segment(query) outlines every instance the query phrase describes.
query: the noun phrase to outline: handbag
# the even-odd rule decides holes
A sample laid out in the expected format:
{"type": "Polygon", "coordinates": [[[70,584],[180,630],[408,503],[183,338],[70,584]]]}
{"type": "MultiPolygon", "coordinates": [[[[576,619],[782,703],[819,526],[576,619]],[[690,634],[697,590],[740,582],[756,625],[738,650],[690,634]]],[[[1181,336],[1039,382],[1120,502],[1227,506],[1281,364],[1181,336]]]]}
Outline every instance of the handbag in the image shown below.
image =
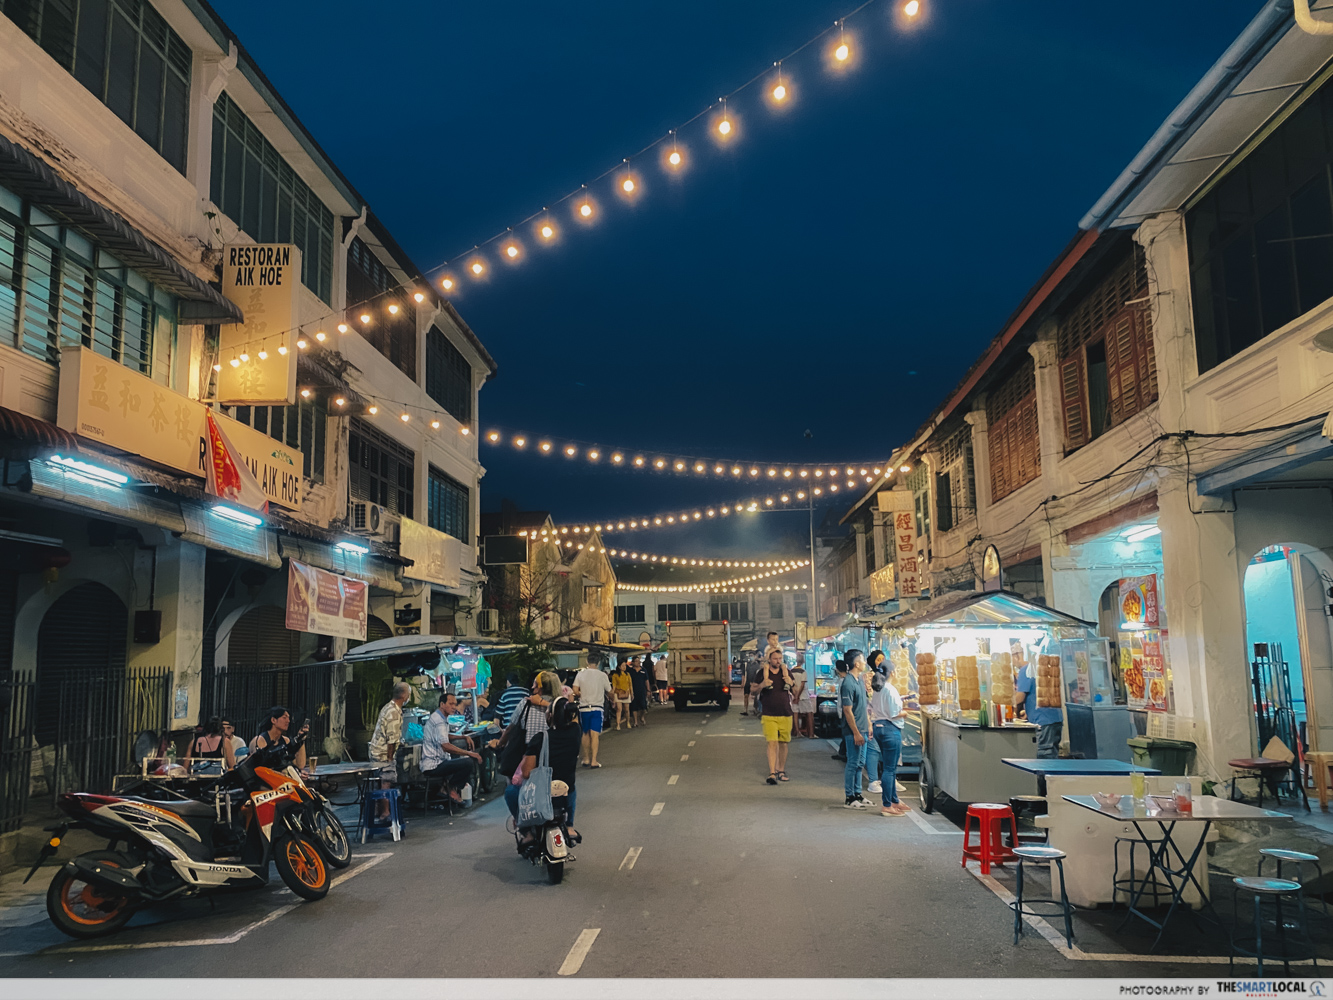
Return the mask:
{"type": "Polygon", "coordinates": [[[525,733],[525,721],[527,712],[535,706],[525,702],[522,712],[516,714],[514,719],[507,728],[503,737],[506,741],[501,753],[498,768],[500,774],[510,779],[516,772],[523,757],[526,744],[525,733]]]}
{"type": "Polygon", "coordinates": [[[550,731],[544,735],[541,751],[537,766],[532,769],[528,777],[520,789],[518,800],[518,828],[541,826],[554,820],[554,812],[551,793],[552,773],[549,762],[550,731]]]}

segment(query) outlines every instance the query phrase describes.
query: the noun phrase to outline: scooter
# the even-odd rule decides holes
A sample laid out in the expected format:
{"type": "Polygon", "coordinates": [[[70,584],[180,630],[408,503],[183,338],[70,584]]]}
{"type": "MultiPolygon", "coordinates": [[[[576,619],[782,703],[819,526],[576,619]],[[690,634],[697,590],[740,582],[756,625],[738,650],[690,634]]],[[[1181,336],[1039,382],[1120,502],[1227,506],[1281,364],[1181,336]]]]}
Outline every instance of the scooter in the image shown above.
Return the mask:
{"type": "MultiPolygon", "coordinates": [[[[535,866],[544,865],[549,884],[558,884],[563,880],[565,864],[574,862],[578,859],[570,852],[571,840],[568,830],[565,810],[558,807],[553,810],[553,819],[539,827],[514,828],[517,852],[535,866]]],[[[564,781],[554,780],[551,784],[552,799],[559,799],[568,795],[568,786],[564,781]]]]}
{"type": "Polygon", "coordinates": [[[285,746],[255,751],[211,785],[211,802],[189,799],[154,801],[133,796],[64,793],[57,804],[71,819],[46,829],[52,834],[25,881],[56,851],[69,828],[82,828],[108,839],[107,849],[83,853],[57,870],[46,893],[47,913],[57,928],[73,938],[89,938],[109,934],[123,927],[139,909],[156,902],[229,888],[267,884],[270,860],[289,889],[307,901],[323,898],[331,887],[325,847],[311,829],[310,802],[291,779],[273,768],[288,765],[285,746]]]}

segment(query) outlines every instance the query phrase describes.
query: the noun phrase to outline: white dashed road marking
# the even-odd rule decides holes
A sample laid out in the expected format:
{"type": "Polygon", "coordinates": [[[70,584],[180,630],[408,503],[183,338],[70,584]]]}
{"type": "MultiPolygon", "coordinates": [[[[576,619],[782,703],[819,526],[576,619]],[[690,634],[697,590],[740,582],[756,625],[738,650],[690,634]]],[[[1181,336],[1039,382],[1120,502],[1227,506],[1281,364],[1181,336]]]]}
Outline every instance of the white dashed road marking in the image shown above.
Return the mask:
{"type": "Polygon", "coordinates": [[[667,782],[668,786],[677,784],[680,775],[671,775],[667,782]]]}
{"type": "Polygon", "coordinates": [[[600,932],[600,928],[584,929],[574,943],[558,971],[558,975],[565,976],[570,976],[578,973],[592,946],[600,932]]]}
{"type": "Polygon", "coordinates": [[[680,759],[683,763],[683,761],[688,761],[689,759],[689,755],[687,754],[683,754],[680,759]]]}
{"type": "Polygon", "coordinates": [[[625,857],[619,866],[619,870],[632,870],[640,855],[643,847],[631,847],[628,851],[625,857]]]}
{"type": "Polygon", "coordinates": [[[687,743],[687,746],[692,747],[696,744],[696,743],[697,742],[692,740],[687,743]]]}
{"type": "Polygon", "coordinates": [[[654,804],[650,812],[650,816],[655,816],[660,815],[664,808],[666,803],[664,802],[659,802],[654,804]]]}
{"type": "Polygon", "coordinates": [[[695,735],[700,735],[702,731],[703,730],[696,730],[695,735]]]}

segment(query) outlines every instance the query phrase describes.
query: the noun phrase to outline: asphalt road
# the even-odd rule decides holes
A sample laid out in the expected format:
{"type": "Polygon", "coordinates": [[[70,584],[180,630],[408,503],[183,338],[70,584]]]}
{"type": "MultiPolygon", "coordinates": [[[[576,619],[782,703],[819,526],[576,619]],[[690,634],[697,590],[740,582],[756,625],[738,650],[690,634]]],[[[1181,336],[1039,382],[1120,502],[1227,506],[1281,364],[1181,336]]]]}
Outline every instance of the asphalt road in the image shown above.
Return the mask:
{"type": "Polygon", "coordinates": [[[842,809],[841,768],[824,740],[796,742],[789,761],[790,783],[769,787],[757,720],[700,708],[679,714],[667,707],[652,711],[647,728],[605,736],[601,771],[580,770],[577,826],[586,837],[561,886],[547,885],[543,871],[519,859],[502,824],[508,812],[498,799],[459,816],[414,818],[402,842],[381,838],[355,848],[355,861],[324,901],[303,904],[275,879],[266,889],[209,900],[192,900],[140,915],[121,934],[94,944],[70,942],[52,927],[35,905],[0,923],[0,967],[7,976],[291,976],[548,977],[563,972],[584,977],[811,977],[1213,976],[1227,965],[1138,960],[1124,949],[1147,950],[1141,937],[1121,941],[1080,923],[1080,951],[1101,958],[1070,958],[1034,932],[1013,946],[1011,913],[998,893],[960,865],[958,829],[943,814],[892,819],[842,809]]]}

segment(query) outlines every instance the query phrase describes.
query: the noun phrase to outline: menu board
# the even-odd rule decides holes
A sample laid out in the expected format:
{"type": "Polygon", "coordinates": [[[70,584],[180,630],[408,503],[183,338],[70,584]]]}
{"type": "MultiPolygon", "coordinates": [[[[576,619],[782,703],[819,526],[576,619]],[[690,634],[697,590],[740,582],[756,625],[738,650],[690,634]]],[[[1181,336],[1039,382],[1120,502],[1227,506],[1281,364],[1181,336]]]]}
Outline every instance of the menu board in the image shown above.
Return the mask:
{"type": "Polygon", "coordinates": [[[289,558],[289,579],[285,625],[290,630],[365,640],[368,616],[368,584],[364,581],[335,574],[289,558]]]}
{"type": "Polygon", "coordinates": [[[1163,653],[1163,633],[1154,631],[1144,635],[1142,645],[1142,668],[1146,691],[1146,702],[1145,706],[1148,711],[1165,712],[1169,711],[1168,681],[1163,653]]]}
{"type": "Polygon", "coordinates": [[[1140,629],[1157,629],[1160,623],[1157,583],[1156,574],[1142,577],[1125,578],[1120,580],[1119,593],[1121,621],[1120,627],[1127,630],[1140,629]]]}

